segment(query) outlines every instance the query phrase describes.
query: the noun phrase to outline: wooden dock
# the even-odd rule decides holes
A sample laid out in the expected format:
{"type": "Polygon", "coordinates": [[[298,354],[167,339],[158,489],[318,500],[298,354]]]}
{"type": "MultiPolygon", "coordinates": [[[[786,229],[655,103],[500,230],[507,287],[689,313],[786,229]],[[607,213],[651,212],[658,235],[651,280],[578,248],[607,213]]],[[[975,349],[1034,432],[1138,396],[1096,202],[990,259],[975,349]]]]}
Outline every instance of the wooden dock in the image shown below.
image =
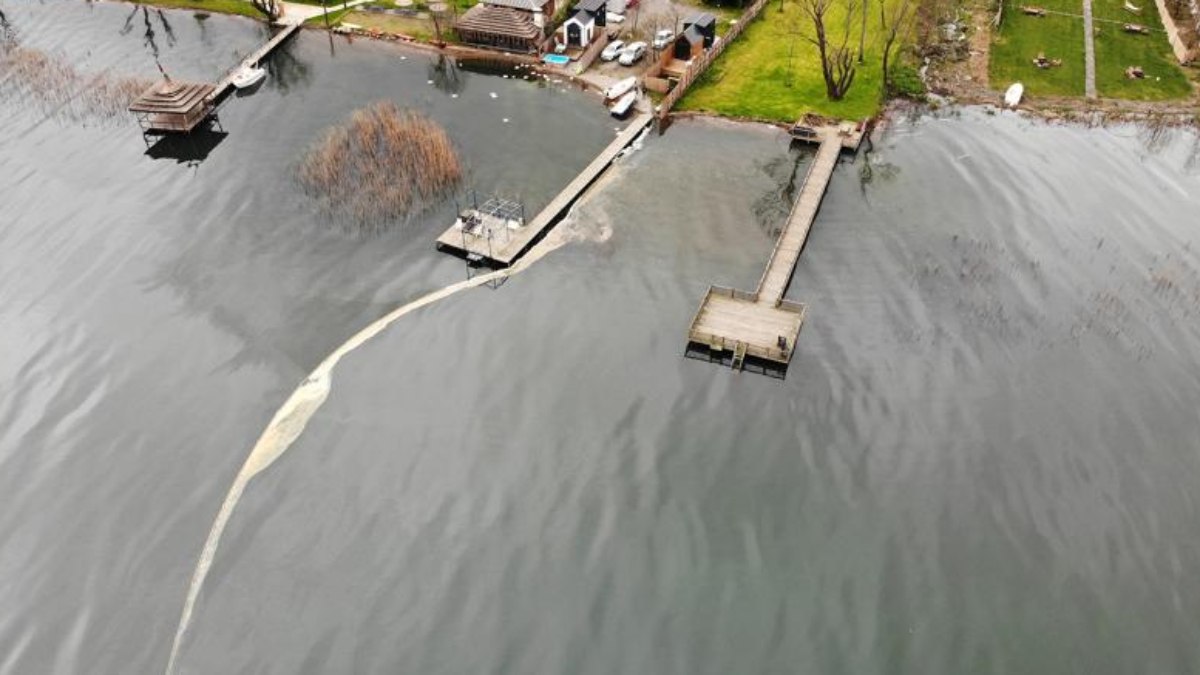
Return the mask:
{"type": "Polygon", "coordinates": [[[301,24],[288,24],[281,27],[269,40],[232,68],[214,85],[215,89],[211,97],[214,102],[220,102],[229,95],[234,89],[232,81],[233,74],[243,66],[256,66],[272,52],[301,28],[301,24]]]}
{"type": "Polygon", "coordinates": [[[784,298],[794,270],[833,174],[843,147],[857,148],[864,133],[862,127],[844,126],[813,129],[813,137],[802,140],[818,141],[820,145],[784,227],[773,249],[756,291],[752,293],[718,286],[711,286],[690,325],[688,340],[714,354],[732,353],[732,367],[740,370],[749,356],[787,366],[790,361],[806,312],[805,305],[784,298]]]}
{"type": "Polygon", "coordinates": [[[640,112],[620,134],[532,219],[516,230],[505,230],[502,235],[487,237],[468,233],[456,225],[452,225],[437,240],[436,248],[482,262],[492,267],[508,267],[528,250],[536,240],[564,214],[589,185],[593,183],[616,158],[652,122],[653,116],[650,112],[640,112]]]}

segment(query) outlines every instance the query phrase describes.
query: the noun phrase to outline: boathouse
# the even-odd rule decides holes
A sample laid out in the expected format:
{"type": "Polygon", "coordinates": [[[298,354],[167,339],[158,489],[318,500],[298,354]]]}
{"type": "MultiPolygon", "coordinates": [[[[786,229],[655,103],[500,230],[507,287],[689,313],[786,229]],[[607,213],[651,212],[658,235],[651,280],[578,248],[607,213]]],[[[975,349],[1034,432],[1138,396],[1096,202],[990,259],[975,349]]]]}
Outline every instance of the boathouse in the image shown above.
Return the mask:
{"type": "Polygon", "coordinates": [[[607,0],[582,0],[574,6],[574,14],[564,22],[562,27],[563,37],[562,42],[569,47],[586,48],[593,40],[598,30],[606,26],[607,0]]]}
{"type": "Polygon", "coordinates": [[[206,120],[214,112],[213,96],[215,88],[212,84],[178,82],[165,78],[149,88],[136,98],[128,109],[135,114],[144,133],[150,133],[190,132],[206,120]]]}
{"type": "Polygon", "coordinates": [[[555,0],[485,0],[471,8],[454,23],[456,31],[463,42],[511,51],[537,52],[546,37],[547,17],[554,14],[555,0]]]}

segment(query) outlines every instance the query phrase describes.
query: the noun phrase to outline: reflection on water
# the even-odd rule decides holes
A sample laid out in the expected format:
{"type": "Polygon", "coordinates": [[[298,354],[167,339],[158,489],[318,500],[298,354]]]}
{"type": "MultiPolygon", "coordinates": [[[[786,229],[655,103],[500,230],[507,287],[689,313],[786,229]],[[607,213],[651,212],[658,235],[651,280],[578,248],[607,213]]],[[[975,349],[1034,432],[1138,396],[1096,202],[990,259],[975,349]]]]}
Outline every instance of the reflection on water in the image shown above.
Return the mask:
{"type": "MultiPolygon", "coordinates": [[[[1196,546],[1200,372],[1200,262],[1195,224],[1200,188],[1189,134],[1045,126],[1015,117],[966,111],[897,121],[867,157],[839,167],[788,293],[810,310],[787,380],[741,374],[683,357],[686,326],[709,283],[752,288],[772,247],[771,233],[810,157],[773,129],[682,121],[624,160],[556,233],[579,238],[493,292],[473,289],[411,312],[342,360],[324,403],[287,453],[251,482],[233,516],[179,653],[180,672],[960,673],[965,672],[1179,673],[1200,671],[1200,547],[1196,546]]],[[[349,336],[396,308],[465,276],[461,262],[432,249],[454,212],[451,199],[404,226],[366,237],[330,229],[300,195],[290,168],[316,133],[382,91],[447,127],[482,193],[516,194],[537,209],[614,134],[603,108],[563,85],[470,73],[454,96],[430,81],[434,58],[361,39],[330,56],[326,36],[304,32],[290,48],[309,73],[300,85],[231,100],[221,114],[228,135],[198,170],[146,157],[134,124],[101,130],[61,118],[44,124],[34,98],[0,98],[7,124],[0,136],[0,452],[0,607],[0,674],[162,672],[191,571],[219,507],[251,446],[291,391],[349,336]]],[[[157,68],[143,43],[118,38],[128,6],[0,2],[26,48],[75,55],[79,72],[154,77],[157,68]]],[[[201,23],[167,11],[177,41],[169,48],[157,22],[159,58],[179,78],[212,79],[261,40],[258,24],[215,15],[201,23]]]]}
{"type": "Polygon", "coordinates": [[[214,120],[206,126],[195,129],[192,133],[184,135],[172,134],[158,137],[146,151],[146,155],[153,159],[168,159],[194,167],[202,163],[217,146],[227,137],[228,133],[220,129],[218,121],[214,120]]]}

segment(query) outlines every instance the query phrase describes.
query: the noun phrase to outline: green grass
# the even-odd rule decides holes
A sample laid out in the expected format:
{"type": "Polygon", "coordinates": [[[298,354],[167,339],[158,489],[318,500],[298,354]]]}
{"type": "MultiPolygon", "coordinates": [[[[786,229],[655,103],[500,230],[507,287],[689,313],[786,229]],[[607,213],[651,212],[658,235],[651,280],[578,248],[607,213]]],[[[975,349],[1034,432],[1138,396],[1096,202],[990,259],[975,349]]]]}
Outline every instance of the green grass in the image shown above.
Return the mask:
{"type": "MultiPolygon", "coordinates": [[[[435,35],[433,23],[430,19],[421,19],[413,17],[352,11],[344,17],[346,22],[356,24],[366,29],[377,29],[386,33],[401,34],[420,40],[426,41],[433,40],[435,35]]],[[[442,27],[443,39],[450,40],[452,28],[448,19],[442,27]]]]}
{"type": "MultiPolygon", "coordinates": [[[[1082,18],[1053,15],[1043,17],[1029,16],[1022,14],[1018,2],[1010,0],[1004,4],[1004,15],[999,29],[993,33],[989,66],[989,77],[994,87],[1001,89],[1016,81],[1023,82],[1028,96],[1084,96],[1085,90],[1084,35],[1082,18]],[[1031,62],[1040,53],[1044,53],[1047,59],[1062,59],[1062,66],[1040,70],[1031,62]]],[[[1048,10],[1073,14],[1082,14],[1081,0],[1031,0],[1030,4],[1035,4],[1048,10]]]]}
{"type": "Polygon", "coordinates": [[[1132,3],[1142,8],[1141,14],[1134,15],[1122,10],[1123,0],[1093,0],[1094,26],[1100,30],[1094,37],[1097,62],[1097,87],[1099,96],[1138,100],[1161,100],[1187,97],[1191,92],[1191,85],[1174,57],[1153,2],[1136,0],[1132,3]],[[1151,29],[1150,35],[1124,33],[1121,25],[1125,23],[1136,23],[1151,29]],[[1132,65],[1142,66],[1146,76],[1142,81],[1125,78],[1124,69],[1132,65]]]}
{"type": "MultiPolygon", "coordinates": [[[[1030,96],[1083,96],[1085,92],[1084,35],[1081,0],[1030,0],[1030,4],[1077,16],[1032,17],[1021,14],[1019,2],[1006,2],[1001,27],[993,33],[988,75],[994,88],[1003,88],[1016,81],[1023,81],[1030,96]],[[1059,68],[1037,69],[1031,61],[1041,51],[1049,58],[1063,59],[1059,68]]],[[[1191,85],[1180,67],[1176,64],[1153,2],[1149,0],[1134,0],[1143,10],[1137,17],[1122,10],[1123,0],[1093,0],[1093,20],[1098,32],[1094,37],[1097,90],[1101,97],[1141,100],[1162,100],[1186,97],[1191,93],[1191,85]],[[1122,32],[1121,23],[1143,24],[1153,31],[1148,36],[1122,32]],[[1129,80],[1124,75],[1125,68],[1131,65],[1143,66],[1147,77],[1143,80],[1129,80]]]]}
{"type": "Polygon", "coordinates": [[[266,17],[245,0],[131,0],[139,4],[146,4],[164,8],[179,9],[190,9],[210,12],[240,15],[262,20],[266,17]]]}
{"type": "MultiPolygon", "coordinates": [[[[677,105],[677,109],[712,112],[724,115],[791,122],[808,113],[843,119],[860,119],[877,114],[881,105],[882,78],[878,34],[879,21],[874,9],[868,19],[868,29],[864,63],[859,65],[854,83],[842,101],[832,101],[827,98],[817,48],[796,32],[808,33],[813,29],[796,1],[791,0],[780,13],[778,3],[773,1],[765,7],[757,20],[734,41],[677,105]]],[[[844,16],[833,10],[826,25],[831,34],[840,35],[844,16]]],[[[851,37],[850,45],[857,49],[857,38],[851,37]]],[[[850,33],[858,35],[857,22],[850,33]]]]}

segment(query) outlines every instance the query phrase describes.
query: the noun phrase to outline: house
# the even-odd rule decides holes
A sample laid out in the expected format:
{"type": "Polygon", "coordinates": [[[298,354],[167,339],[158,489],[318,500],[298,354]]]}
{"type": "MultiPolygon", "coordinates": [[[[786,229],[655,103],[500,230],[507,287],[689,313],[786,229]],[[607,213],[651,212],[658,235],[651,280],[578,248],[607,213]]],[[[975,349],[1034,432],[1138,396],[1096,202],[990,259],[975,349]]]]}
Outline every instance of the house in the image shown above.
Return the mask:
{"type": "Polygon", "coordinates": [[[556,0],[484,0],[463,14],[455,23],[456,31],[463,42],[512,51],[537,52],[545,39],[548,18],[553,16],[556,0]]]}
{"type": "Polygon", "coordinates": [[[562,42],[569,47],[586,48],[595,37],[596,33],[606,25],[607,0],[582,0],[575,5],[573,14],[564,23],[562,29],[562,42]]]}
{"type": "Polygon", "coordinates": [[[683,24],[683,33],[693,28],[698,33],[704,37],[703,44],[704,49],[710,49],[714,44],[716,37],[716,19],[711,13],[700,13],[687,20],[683,24]]]}
{"type": "Polygon", "coordinates": [[[670,58],[675,61],[684,62],[690,61],[694,58],[702,55],[705,48],[705,36],[693,26],[689,25],[676,37],[670,58]]]}

